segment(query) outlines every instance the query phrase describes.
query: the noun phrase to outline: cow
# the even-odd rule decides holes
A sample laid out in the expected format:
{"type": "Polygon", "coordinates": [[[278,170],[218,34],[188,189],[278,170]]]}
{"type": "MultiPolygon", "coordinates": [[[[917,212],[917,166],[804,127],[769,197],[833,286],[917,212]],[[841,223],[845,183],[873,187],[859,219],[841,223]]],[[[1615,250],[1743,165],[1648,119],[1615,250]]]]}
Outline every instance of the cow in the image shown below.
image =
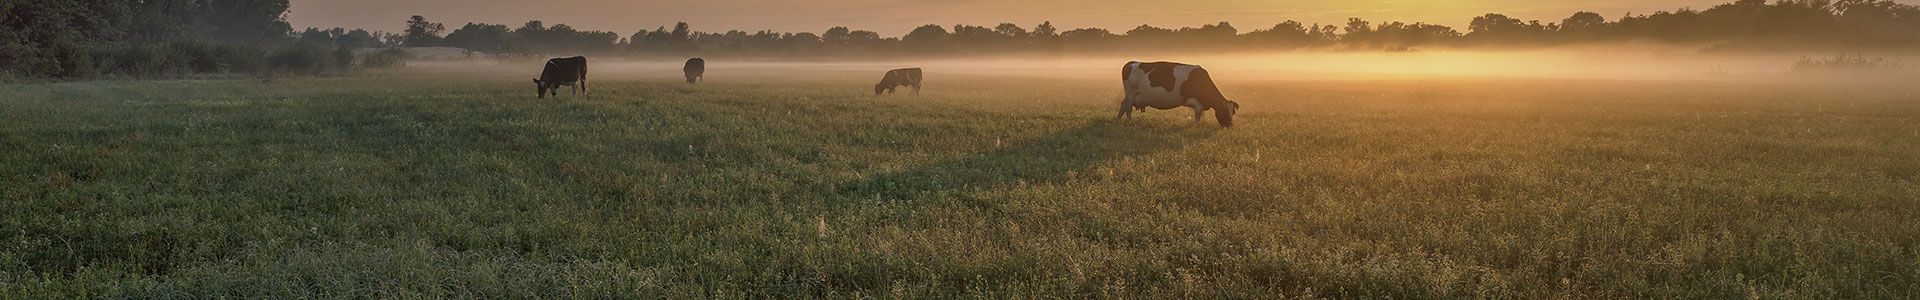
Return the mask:
{"type": "Polygon", "coordinates": [[[881,95],[883,92],[887,94],[893,94],[896,88],[902,86],[913,86],[914,94],[918,95],[922,85],[922,70],[919,68],[902,68],[888,71],[881,81],[875,85],[874,90],[875,95],[881,95]]]}
{"type": "Polygon", "coordinates": [[[683,69],[686,79],[689,84],[694,84],[699,80],[703,80],[706,65],[704,59],[700,58],[690,58],[684,65],[683,69]]]}
{"type": "Polygon", "coordinates": [[[1131,119],[1135,110],[1143,111],[1149,107],[1162,110],[1189,107],[1193,109],[1195,122],[1200,121],[1204,112],[1210,109],[1215,111],[1215,116],[1221,127],[1232,127],[1234,115],[1241,109],[1239,104],[1226,98],[1218,88],[1206,70],[1200,66],[1169,62],[1136,62],[1128,62],[1123,68],[1122,79],[1124,86],[1124,94],[1120,104],[1118,118],[1131,119]]]}
{"type": "Polygon", "coordinates": [[[540,77],[533,80],[536,85],[537,95],[540,99],[548,96],[551,90],[551,95],[557,96],[558,88],[562,86],[571,86],[576,95],[585,94],[590,98],[590,91],[588,91],[588,81],[587,58],[580,56],[550,59],[544,66],[540,77]]]}

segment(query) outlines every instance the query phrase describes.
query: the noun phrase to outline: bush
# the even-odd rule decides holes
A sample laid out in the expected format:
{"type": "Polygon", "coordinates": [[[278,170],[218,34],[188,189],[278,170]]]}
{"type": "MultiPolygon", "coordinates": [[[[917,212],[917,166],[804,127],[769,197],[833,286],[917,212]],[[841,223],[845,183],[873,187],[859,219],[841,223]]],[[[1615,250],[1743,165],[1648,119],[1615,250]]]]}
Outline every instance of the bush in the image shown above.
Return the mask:
{"type": "Polygon", "coordinates": [[[295,44],[281,47],[267,57],[266,62],[269,71],[276,74],[287,74],[326,75],[336,73],[339,64],[333,54],[320,48],[312,46],[295,44]]]}
{"type": "Polygon", "coordinates": [[[97,73],[142,78],[183,76],[190,74],[250,73],[259,72],[263,55],[256,46],[198,41],[175,41],[166,43],[144,44],[126,44],[95,46],[90,55],[95,63],[92,67],[97,73]]]}
{"type": "Polygon", "coordinates": [[[37,73],[50,75],[57,78],[83,78],[93,75],[92,67],[94,63],[87,48],[79,43],[70,41],[55,41],[50,49],[55,60],[51,63],[42,63],[37,73]]]}
{"type": "Polygon", "coordinates": [[[356,56],[352,48],[346,47],[338,47],[332,52],[336,65],[336,69],[343,70],[353,70],[358,68],[356,56]]]}
{"type": "Polygon", "coordinates": [[[272,49],[256,44],[226,43],[195,39],[150,43],[85,44],[65,41],[48,41],[45,47],[33,47],[27,43],[12,42],[0,44],[0,74],[22,78],[84,78],[96,75],[122,76],[136,78],[168,78],[199,74],[259,74],[272,71],[276,75],[334,75],[364,68],[385,68],[401,66],[406,52],[395,49],[368,54],[363,60],[352,49],[300,44],[284,44],[272,49]]]}
{"type": "Polygon", "coordinates": [[[408,53],[404,49],[396,48],[390,48],[367,54],[361,63],[361,67],[370,69],[389,68],[404,67],[406,59],[410,58],[408,53]]]}
{"type": "Polygon", "coordinates": [[[265,51],[259,47],[233,44],[228,44],[209,49],[211,56],[219,58],[215,60],[226,72],[241,73],[257,73],[263,71],[265,64],[265,51]]]}

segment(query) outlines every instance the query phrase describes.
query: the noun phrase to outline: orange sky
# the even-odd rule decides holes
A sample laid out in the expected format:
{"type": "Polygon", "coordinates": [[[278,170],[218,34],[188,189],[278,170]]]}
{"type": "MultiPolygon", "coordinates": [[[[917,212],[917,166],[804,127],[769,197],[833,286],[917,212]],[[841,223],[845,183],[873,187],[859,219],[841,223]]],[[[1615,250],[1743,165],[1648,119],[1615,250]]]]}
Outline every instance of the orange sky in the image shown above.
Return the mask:
{"type": "Polygon", "coordinates": [[[876,31],[894,37],[922,24],[966,24],[989,25],[1010,22],[1029,28],[1047,19],[1063,30],[1082,27],[1101,27],[1120,33],[1142,24],[1174,28],[1229,21],[1244,32],[1269,27],[1285,19],[1326,23],[1342,22],[1347,17],[1362,17],[1377,23],[1390,20],[1417,21],[1450,25],[1462,30],[1471,17],[1492,12],[1553,23],[1579,10],[1596,11],[1612,20],[1630,11],[1637,14],[1688,7],[1703,9],[1733,0],[1690,0],[1668,1],[1642,0],[1368,0],[1337,1],[1267,0],[813,0],[710,0],[688,1],[590,0],[293,0],[290,21],[297,27],[345,27],[398,32],[407,16],[418,14],[446,24],[450,30],[468,22],[507,24],[514,27],[536,18],[550,25],[563,23],[584,30],[616,31],[623,35],[684,20],[700,31],[724,31],[728,29],[819,32],[836,25],[876,31]]]}

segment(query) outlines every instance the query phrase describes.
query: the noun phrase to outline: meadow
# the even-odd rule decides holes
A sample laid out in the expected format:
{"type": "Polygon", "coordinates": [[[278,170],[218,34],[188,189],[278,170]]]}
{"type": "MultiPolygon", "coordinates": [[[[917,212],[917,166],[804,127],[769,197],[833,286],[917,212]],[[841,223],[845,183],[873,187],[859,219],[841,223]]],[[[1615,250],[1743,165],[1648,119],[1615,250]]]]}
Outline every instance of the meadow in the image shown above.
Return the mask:
{"type": "Polygon", "coordinates": [[[361,298],[853,298],[991,297],[1109,298],[1917,298],[1920,288],[1920,86],[1826,82],[1398,77],[1369,79],[1235,78],[1215,70],[1226,93],[1246,106],[1234,128],[1191,122],[1188,111],[1150,111],[1131,122],[1114,121],[1119,82],[1113,77],[943,73],[931,68],[923,95],[871,96],[879,70],[716,67],[700,86],[679,82],[673,69],[595,75],[593,96],[534,99],[529,72],[396,72],[353,77],[252,80],[98,81],[0,85],[0,298],[361,298]]]}

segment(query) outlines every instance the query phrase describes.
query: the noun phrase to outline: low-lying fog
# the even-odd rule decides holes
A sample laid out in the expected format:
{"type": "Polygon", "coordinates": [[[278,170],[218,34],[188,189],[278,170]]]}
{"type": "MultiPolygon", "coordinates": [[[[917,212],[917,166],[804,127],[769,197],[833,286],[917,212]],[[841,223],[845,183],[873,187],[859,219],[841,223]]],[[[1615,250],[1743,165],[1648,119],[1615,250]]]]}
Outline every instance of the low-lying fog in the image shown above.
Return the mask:
{"type": "MultiPolygon", "coordinates": [[[[1135,57],[1043,56],[957,58],[863,62],[774,62],[708,57],[709,70],[744,70],[783,74],[810,71],[849,72],[872,72],[876,78],[887,69],[903,67],[924,67],[929,74],[959,74],[1025,76],[1070,79],[1103,79],[1117,76],[1120,66],[1128,61],[1175,61],[1206,66],[1218,80],[1289,80],[1523,78],[1650,80],[1801,80],[1827,77],[1900,79],[1914,74],[1918,56],[1894,56],[1871,54],[1861,56],[1898,69],[1852,70],[1813,72],[1794,70],[1796,63],[1808,59],[1832,59],[1845,54],[1701,54],[1694,51],[1652,47],[1591,47],[1575,49],[1516,51],[1482,51],[1436,50],[1409,52],[1302,52],[1201,55],[1158,55],[1135,57]]],[[[641,78],[669,78],[678,76],[681,60],[637,60],[595,57],[591,65],[592,75],[606,79],[641,78]]],[[[540,61],[418,61],[409,63],[413,71],[467,73],[476,72],[518,74],[530,77],[539,73],[540,61]]]]}

